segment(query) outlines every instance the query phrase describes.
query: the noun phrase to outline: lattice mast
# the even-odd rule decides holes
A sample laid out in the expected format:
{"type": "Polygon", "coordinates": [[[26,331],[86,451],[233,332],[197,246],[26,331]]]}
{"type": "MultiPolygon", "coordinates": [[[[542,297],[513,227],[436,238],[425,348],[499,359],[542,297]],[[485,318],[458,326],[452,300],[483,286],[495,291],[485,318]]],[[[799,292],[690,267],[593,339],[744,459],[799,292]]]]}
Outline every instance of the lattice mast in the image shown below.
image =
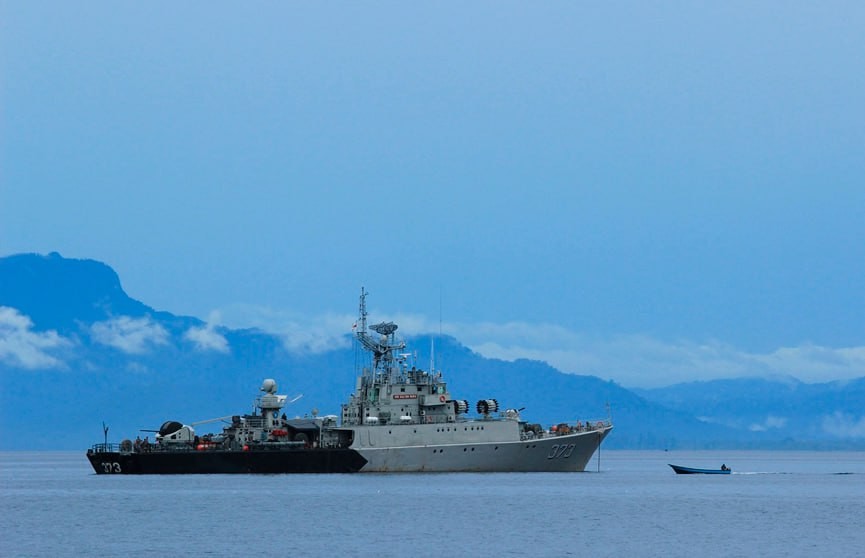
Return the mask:
{"type": "Polygon", "coordinates": [[[383,322],[368,326],[371,330],[381,335],[378,339],[368,333],[367,324],[367,313],[365,300],[368,293],[362,286],[359,305],[359,327],[356,332],[356,337],[363,347],[373,353],[373,368],[371,372],[376,376],[381,373],[385,374],[388,379],[399,373],[399,369],[396,352],[405,349],[405,342],[396,342],[395,331],[399,328],[394,322],[383,322]]]}

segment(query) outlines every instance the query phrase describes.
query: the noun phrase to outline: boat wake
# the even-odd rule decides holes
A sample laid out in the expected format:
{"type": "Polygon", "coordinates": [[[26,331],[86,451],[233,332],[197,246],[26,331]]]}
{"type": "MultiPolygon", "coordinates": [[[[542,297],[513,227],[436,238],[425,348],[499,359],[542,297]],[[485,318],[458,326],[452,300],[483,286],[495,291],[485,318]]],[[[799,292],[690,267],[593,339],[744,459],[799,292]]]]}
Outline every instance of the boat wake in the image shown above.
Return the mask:
{"type": "MultiPolygon", "coordinates": [[[[769,471],[757,471],[751,472],[735,471],[731,474],[738,475],[785,475],[808,474],[812,474],[805,472],[787,472],[775,471],[777,472],[769,471]]],[[[857,473],[851,472],[831,472],[829,473],[823,473],[821,474],[838,475],[853,475],[857,473]]]]}

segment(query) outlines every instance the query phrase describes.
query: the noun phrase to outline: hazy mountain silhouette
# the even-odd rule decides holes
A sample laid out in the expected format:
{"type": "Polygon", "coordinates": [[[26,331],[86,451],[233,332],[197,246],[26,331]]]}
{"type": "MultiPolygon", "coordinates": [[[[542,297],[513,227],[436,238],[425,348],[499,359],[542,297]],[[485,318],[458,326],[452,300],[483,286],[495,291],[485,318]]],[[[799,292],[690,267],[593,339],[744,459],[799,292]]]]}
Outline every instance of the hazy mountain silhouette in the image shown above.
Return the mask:
{"type": "MultiPolygon", "coordinates": [[[[0,443],[2,449],[84,449],[102,438],[102,420],[109,424],[111,441],[134,436],[142,429],[157,429],[164,420],[175,419],[189,423],[249,411],[263,378],[276,378],[283,394],[304,396],[286,409],[288,414],[339,414],[339,405],[354,388],[356,364],[364,356],[345,335],[327,352],[289,350],[281,337],[254,329],[235,330],[210,326],[198,319],[158,311],[125,295],[116,272],[101,262],[64,258],[54,253],[48,255],[24,254],[0,258],[0,420],[5,434],[0,443]]],[[[549,425],[554,421],[601,419],[611,413],[616,427],[604,447],[628,448],[865,447],[860,415],[865,392],[865,381],[814,385],[743,380],[686,384],[658,390],[630,390],[595,377],[565,374],[541,362],[524,360],[512,362],[484,358],[450,337],[419,335],[406,339],[419,367],[427,367],[431,345],[435,341],[436,369],[441,369],[454,397],[471,401],[495,397],[502,407],[523,408],[524,419],[549,425]]],[[[220,427],[216,424],[199,427],[206,432],[220,427]]]]}
{"type": "Polygon", "coordinates": [[[746,378],[680,384],[663,388],[635,391],[646,399],[670,408],[678,409],[709,422],[729,426],[738,430],[760,431],[781,439],[781,443],[794,444],[796,440],[808,439],[815,440],[815,447],[836,446],[842,441],[865,440],[865,418],[862,414],[865,407],[865,378],[814,384],[805,384],[793,378],[769,379],[746,378]]]}

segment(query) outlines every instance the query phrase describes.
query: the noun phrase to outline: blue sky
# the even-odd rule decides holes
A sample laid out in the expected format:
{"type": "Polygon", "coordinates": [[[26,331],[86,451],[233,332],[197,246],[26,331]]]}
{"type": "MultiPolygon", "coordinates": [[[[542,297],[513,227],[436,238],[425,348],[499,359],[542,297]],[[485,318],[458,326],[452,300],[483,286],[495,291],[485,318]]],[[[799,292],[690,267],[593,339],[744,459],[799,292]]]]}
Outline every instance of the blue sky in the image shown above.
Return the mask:
{"type": "Polygon", "coordinates": [[[0,127],[0,255],[35,251],[105,261],[118,272],[128,294],[152,306],[230,326],[257,325],[283,334],[293,344],[317,348],[351,326],[361,285],[369,289],[372,313],[401,319],[406,333],[443,329],[487,356],[541,358],[568,372],[594,374],[633,387],[718,377],[789,374],[810,382],[865,376],[865,33],[865,5],[858,2],[792,3],[562,2],[537,5],[503,2],[297,4],[269,2],[246,6],[224,3],[8,2],[0,3],[0,127]]]}

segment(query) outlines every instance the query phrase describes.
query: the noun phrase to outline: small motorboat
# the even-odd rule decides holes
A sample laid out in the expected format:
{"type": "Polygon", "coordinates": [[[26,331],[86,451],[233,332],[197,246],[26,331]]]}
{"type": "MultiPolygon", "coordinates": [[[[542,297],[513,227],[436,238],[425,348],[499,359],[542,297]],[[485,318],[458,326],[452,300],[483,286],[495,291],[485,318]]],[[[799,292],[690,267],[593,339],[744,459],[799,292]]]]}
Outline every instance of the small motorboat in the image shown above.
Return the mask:
{"type": "Polygon", "coordinates": [[[732,470],[725,465],[722,465],[720,469],[707,469],[686,467],[672,464],[668,464],[675,472],[677,474],[730,474],[732,470]]]}

